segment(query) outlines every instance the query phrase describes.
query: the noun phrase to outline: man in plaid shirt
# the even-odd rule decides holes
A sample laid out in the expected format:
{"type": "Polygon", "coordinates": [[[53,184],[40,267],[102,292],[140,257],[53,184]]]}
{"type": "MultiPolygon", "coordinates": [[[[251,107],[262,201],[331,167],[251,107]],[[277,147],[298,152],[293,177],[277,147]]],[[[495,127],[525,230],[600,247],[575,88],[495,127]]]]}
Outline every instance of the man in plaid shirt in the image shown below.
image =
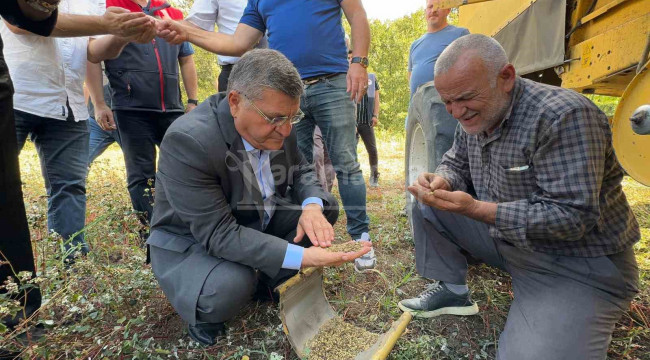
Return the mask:
{"type": "Polygon", "coordinates": [[[462,250],[511,274],[514,298],[498,348],[498,359],[605,359],[614,326],[637,291],[638,272],[632,246],[640,237],[638,225],[620,185],[624,174],[614,154],[607,117],[590,101],[574,91],[541,84],[518,77],[499,43],[485,35],[468,35],[454,41],[441,55],[435,67],[435,86],[450,113],[459,121],[454,143],[434,173],[422,174],[409,190],[418,200],[412,208],[417,270],[423,277],[438,280],[416,298],[400,301],[400,308],[422,318],[445,314],[470,315],[478,313],[478,306],[471,300],[466,282],[467,262],[462,250]],[[473,188],[477,195],[476,199],[467,192],[473,188]]]}

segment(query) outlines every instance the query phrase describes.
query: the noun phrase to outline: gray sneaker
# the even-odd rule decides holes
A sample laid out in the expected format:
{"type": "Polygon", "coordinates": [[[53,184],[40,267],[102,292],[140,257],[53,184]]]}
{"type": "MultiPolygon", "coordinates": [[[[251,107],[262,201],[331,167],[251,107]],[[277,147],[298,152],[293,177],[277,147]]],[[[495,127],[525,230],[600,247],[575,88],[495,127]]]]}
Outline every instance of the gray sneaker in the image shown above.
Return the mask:
{"type": "Polygon", "coordinates": [[[417,297],[403,300],[398,303],[399,308],[406,312],[410,312],[414,317],[429,318],[445,314],[454,315],[473,315],[478,313],[478,308],[477,304],[471,301],[469,292],[462,295],[455,294],[446,287],[444,283],[440,282],[436,282],[429,285],[426,290],[417,297]]]}
{"type": "MultiPolygon", "coordinates": [[[[354,265],[355,271],[359,272],[363,272],[367,270],[374,269],[376,262],[376,257],[374,252],[374,248],[369,251],[369,252],[362,256],[356,259],[354,265]]],[[[370,241],[369,233],[363,233],[360,238],[355,241],[370,241]]]]}

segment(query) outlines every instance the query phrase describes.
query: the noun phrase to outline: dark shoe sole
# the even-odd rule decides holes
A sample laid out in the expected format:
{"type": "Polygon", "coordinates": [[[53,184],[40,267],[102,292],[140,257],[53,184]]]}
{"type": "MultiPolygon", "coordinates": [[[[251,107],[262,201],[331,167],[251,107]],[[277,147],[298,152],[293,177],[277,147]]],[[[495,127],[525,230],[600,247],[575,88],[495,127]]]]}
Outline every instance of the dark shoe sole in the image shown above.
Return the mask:
{"type": "Polygon", "coordinates": [[[430,311],[415,310],[407,307],[400,302],[399,301],[398,306],[402,311],[411,313],[413,317],[425,318],[429,318],[436,317],[442,315],[452,315],[469,316],[477,314],[479,311],[477,304],[475,303],[469,306],[451,307],[446,307],[430,311]]]}

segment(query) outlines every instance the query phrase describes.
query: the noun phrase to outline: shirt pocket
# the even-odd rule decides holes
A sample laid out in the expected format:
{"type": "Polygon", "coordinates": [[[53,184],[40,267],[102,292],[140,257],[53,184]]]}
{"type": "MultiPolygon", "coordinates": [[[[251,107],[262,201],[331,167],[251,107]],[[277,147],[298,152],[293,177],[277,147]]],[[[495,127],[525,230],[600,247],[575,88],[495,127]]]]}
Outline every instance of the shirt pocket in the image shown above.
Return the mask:
{"type": "Polygon", "coordinates": [[[506,167],[496,164],[493,175],[495,180],[490,187],[499,202],[507,202],[525,199],[529,199],[536,189],[536,183],[533,165],[524,164],[511,167],[506,167]]]}

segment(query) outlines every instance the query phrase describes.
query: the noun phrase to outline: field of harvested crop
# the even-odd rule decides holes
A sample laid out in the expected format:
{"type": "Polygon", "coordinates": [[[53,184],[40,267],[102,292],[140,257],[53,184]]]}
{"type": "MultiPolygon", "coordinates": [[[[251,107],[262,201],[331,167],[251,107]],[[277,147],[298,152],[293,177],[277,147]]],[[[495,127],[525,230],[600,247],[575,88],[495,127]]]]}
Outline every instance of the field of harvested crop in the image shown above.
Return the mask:
{"type": "MultiPolygon", "coordinates": [[[[283,331],[276,304],[268,302],[253,302],[236,318],[228,323],[229,333],[213,347],[203,348],[190,341],[183,323],[162,294],[149,266],[144,264],[145,254],[139,239],[140,225],[132,212],[125,182],[125,171],[120,149],[114,145],[92,165],[88,180],[88,202],[86,238],[93,250],[88,257],[80,260],[67,272],[56,257],[59,251],[60,239],[47,233],[46,216],[47,203],[37,155],[33,145],[27,144],[21,155],[21,166],[27,212],[45,302],[39,314],[15,333],[0,334],[0,341],[9,346],[16,346],[18,333],[41,323],[44,329],[41,339],[21,337],[29,345],[23,354],[25,358],[69,359],[92,358],[154,358],[241,359],[244,355],[254,359],[297,359],[283,331]]],[[[401,313],[397,306],[398,300],[418,294],[427,283],[415,273],[413,241],[404,214],[403,135],[380,132],[378,142],[380,157],[380,187],[368,190],[368,207],[374,244],[379,259],[376,271],[358,275],[350,265],[325,271],[325,285],[329,301],[345,321],[374,333],[384,333],[401,313]]],[[[470,270],[470,287],[481,310],[477,316],[463,317],[443,316],[435,319],[412,321],[392,352],[390,359],[493,359],[512,296],[509,276],[497,270],[479,264],[470,270]]],[[[641,292],[617,326],[609,353],[612,359],[650,359],[650,219],[650,189],[626,177],[625,191],[642,228],[643,239],[635,247],[641,271],[641,292]]],[[[338,241],[347,240],[343,215],[336,227],[338,241]]],[[[366,152],[361,144],[359,152],[366,179],[369,172],[366,152]]]]}

